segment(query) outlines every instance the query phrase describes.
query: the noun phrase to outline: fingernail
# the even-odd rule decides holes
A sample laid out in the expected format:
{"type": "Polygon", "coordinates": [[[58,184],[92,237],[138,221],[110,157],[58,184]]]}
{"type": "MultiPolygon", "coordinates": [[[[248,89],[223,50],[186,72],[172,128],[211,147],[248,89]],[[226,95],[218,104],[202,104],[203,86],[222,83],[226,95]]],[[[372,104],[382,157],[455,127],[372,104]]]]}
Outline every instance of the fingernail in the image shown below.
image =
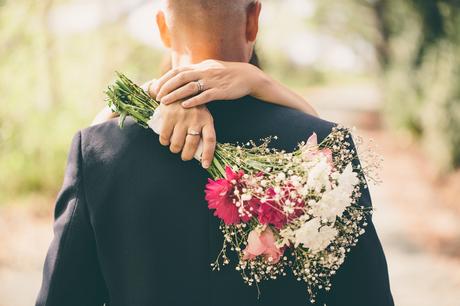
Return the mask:
{"type": "Polygon", "coordinates": [[[182,105],[184,107],[188,107],[190,103],[186,102],[183,102],[182,105]]]}
{"type": "Polygon", "coordinates": [[[203,161],[202,166],[204,167],[202,168],[208,169],[210,166],[210,162],[208,161],[203,161]]]}

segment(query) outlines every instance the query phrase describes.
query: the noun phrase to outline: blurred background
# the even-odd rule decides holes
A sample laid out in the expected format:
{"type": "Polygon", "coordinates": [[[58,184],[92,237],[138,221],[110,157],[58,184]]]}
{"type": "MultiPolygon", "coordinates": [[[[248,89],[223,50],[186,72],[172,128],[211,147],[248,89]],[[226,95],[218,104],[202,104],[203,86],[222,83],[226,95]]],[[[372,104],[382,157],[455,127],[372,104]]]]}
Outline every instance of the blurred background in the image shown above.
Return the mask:
{"type": "MultiPolygon", "coordinates": [[[[396,306],[460,306],[460,101],[460,0],[263,0],[262,22],[258,50],[264,69],[276,78],[303,94],[319,111],[323,118],[358,127],[360,134],[367,138],[373,138],[385,160],[382,172],[383,183],[372,188],[376,211],[375,222],[385,248],[396,306]]],[[[95,115],[104,105],[104,89],[113,79],[115,70],[122,71],[139,83],[158,76],[164,55],[154,23],[154,13],[159,1],[147,0],[0,0],[0,306],[32,305],[40,285],[43,260],[52,235],[52,214],[55,196],[61,186],[67,151],[73,134],[90,123],[95,115]]]]}

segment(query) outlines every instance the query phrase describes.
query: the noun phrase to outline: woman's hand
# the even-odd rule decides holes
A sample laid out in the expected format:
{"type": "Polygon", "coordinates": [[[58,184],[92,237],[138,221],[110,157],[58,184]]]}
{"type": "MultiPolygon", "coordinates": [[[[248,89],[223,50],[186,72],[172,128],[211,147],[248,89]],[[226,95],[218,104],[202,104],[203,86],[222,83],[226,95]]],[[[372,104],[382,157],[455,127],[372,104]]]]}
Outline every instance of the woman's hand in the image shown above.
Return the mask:
{"type": "Polygon", "coordinates": [[[216,137],[214,127],[213,119],[208,109],[204,106],[199,106],[188,109],[183,108],[179,103],[174,103],[167,105],[161,105],[161,115],[163,119],[163,125],[160,134],[160,143],[165,146],[169,146],[170,151],[176,154],[182,152],[181,157],[183,161],[192,160],[198,148],[201,138],[203,141],[202,166],[207,169],[211,164],[213,158],[216,145],[216,137]]]}
{"type": "Polygon", "coordinates": [[[156,94],[157,100],[164,104],[168,104],[181,101],[183,107],[188,108],[203,104],[217,100],[234,100],[249,95],[264,101],[296,109],[318,117],[316,110],[301,96],[281,84],[270,77],[257,67],[248,63],[234,62],[226,62],[214,60],[206,60],[201,63],[177,68],[170,71],[160,78],[152,88],[156,94]]]}
{"type": "MultiPolygon", "coordinates": [[[[167,105],[161,105],[161,114],[163,121],[163,125],[160,134],[160,143],[165,146],[169,146],[171,152],[176,153],[181,153],[181,157],[184,161],[193,159],[201,140],[203,140],[203,150],[201,158],[202,166],[207,169],[211,165],[214,155],[216,144],[216,138],[213,119],[208,109],[204,106],[200,106],[188,109],[184,109],[179,103],[174,103],[167,105]]],[[[113,112],[106,106],[95,118],[92,125],[103,123],[111,119],[119,116],[119,114],[113,112]]],[[[153,80],[144,84],[142,87],[151,96],[155,99],[156,94],[153,89],[157,81],[153,80]]]]}
{"type": "Polygon", "coordinates": [[[207,103],[216,100],[231,100],[240,98],[247,95],[253,94],[254,88],[264,80],[264,74],[256,67],[248,63],[232,62],[226,62],[214,60],[207,60],[197,64],[173,69],[160,78],[152,88],[156,95],[157,100],[166,105],[182,100],[182,106],[188,108],[207,103]]]}
{"type": "MultiPolygon", "coordinates": [[[[201,158],[202,165],[205,169],[209,168],[214,157],[215,148],[217,143],[214,126],[213,117],[205,106],[199,106],[187,109],[183,108],[179,103],[170,103],[169,105],[161,104],[161,115],[163,119],[163,125],[160,134],[160,143],[165,146],[169,146],[171,152],[176,154],[181,152],[181,158],[185,161],[192,160],[201,140],[203,141],[203,150],[201,158]]],[[[152,97],[158,101],[158,95],[156,90],[159,80],[153,80],[146,83],[141,87],[152,97]]]]}

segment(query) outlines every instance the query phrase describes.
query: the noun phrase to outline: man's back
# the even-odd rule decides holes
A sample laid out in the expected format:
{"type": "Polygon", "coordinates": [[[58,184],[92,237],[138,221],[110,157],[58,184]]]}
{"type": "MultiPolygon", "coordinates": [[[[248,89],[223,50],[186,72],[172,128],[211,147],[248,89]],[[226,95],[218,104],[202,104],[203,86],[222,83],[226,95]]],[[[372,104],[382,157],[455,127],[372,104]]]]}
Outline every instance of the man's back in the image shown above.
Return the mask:
{"type": "MultiPolygon", "coordinates": [[[[101,305],[104,301],[111,305],[241,305],[307,305],[306,287],[291,275],[261,285],[261,298],[257,300],[257,289],[244,284],[238,272],[233,269],[235,261],[219,272],[211,270],[210,264],[214,261],[222,245],[219,222],[208,209],[204,197],[204,188],[208,175],[197,162],[185,163],[159,144],[155,134],[129,121],[121,131],[114,120],[82,131],[74,140],[65,182],[56,207],[56,236],[47,258],[44,283],[38,305],[101,305]]],[[[218,142],[244,142],[275,135],[280,138],[272,144],[281,149],[291,150],[315,131],[322,140],[330,131],[333,124],[289,109],[266,104],[250,98],[245,98],[238,101],[216,102],[209,107],[214,116],[218,142]]],[[[332,293],[323,299],[330,305],[392,305],[385,259],[379,242],[371,222],[366,233],[336,276],[332,293]]],[[[365,204],[371,205],[367,192],[363,196],[365,204]]]]}

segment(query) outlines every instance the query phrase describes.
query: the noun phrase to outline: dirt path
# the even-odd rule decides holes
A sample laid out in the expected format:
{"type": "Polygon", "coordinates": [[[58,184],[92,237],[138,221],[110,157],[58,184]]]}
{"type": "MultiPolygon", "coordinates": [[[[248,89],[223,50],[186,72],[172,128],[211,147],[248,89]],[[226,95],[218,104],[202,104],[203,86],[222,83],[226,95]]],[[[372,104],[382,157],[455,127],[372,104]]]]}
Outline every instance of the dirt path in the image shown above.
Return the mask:
{"type": "Polygon", "coordinates": [[[440,197],[430,180],[426,162],[422,155],[419,151],[395,143],[390,135],[379,132],[367,133],[376,140],[385,159],[382,175],[384,183],[371,189],[376,210],[374,219],[386,253],[390,272],[391,285],[397,306],[460,306],[460,260],[446,255],[439,247],[439,239],[443,238],[448,239],[456,235],[460,238],[459,218],[440,204],[440,197]]]}
{"type": "Polygon", "coordinates": [[[0,208],[0,306],[29,306],[34,305],[35,299],[38,292],[41,281],[41,273],[43,266],[43,262],[47,248],[52,238],[52,228],[51,224],[52,216],[52,210],[49,208],[53,201],[52,199],[40,197],[27,199],[26,203],[13,204],[0,208]]]}

